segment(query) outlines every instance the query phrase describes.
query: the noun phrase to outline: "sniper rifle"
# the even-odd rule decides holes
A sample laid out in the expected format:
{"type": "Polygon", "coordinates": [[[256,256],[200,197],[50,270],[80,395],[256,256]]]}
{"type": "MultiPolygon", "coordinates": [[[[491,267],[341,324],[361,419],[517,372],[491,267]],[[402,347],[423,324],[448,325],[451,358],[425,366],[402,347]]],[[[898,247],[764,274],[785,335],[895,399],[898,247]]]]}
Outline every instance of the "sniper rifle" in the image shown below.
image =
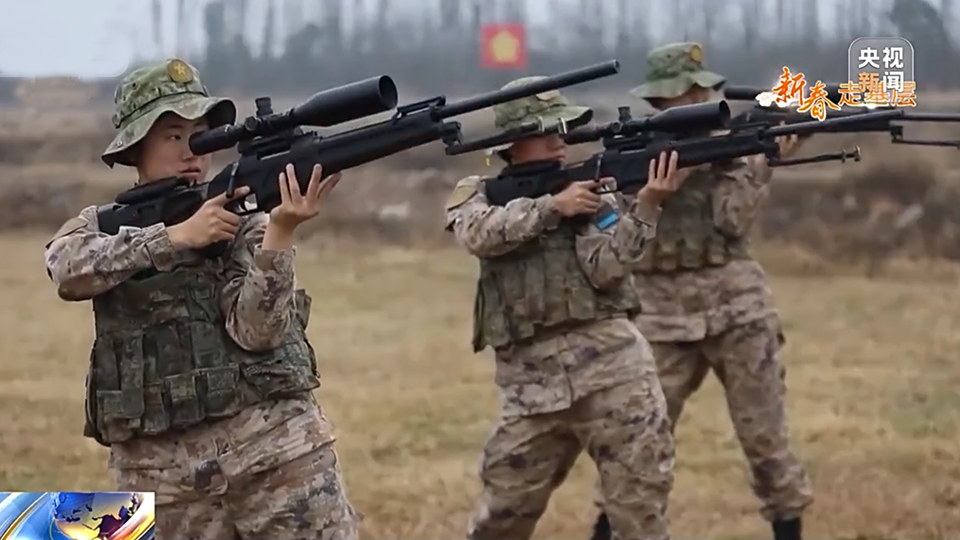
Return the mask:
{"type": "MultiPolygon", "coordinates": [[[[629,194],[635,193],[646,184],[649,164],[663,153],[678,152],[678,168],[693,167],[708,163],[727,162],[736,158],[754,155],[765,155],[771,167],[787,166],[830,161],[860,160],[859,148],[802,159],[784,160],[779,157],[778,137],[814,133],[840,125],[879,121],[904,115],[902,109],[867,113],[853,117],[799,123],[781,126],[751,126],[747,129],[734,127],[728,134],[687,138],[657,137],[630,145],[631,137],[580,162],[564,165],[558,162],[531,164],[523,173],[489,179],[484,182],[486,197],[492,205],[503,206],[517,198],[535,198],[549,194],[557,194],[573,182],[612,177],[616,180],[616,190],[629,194]]],[[[601,130],[593,133],[598,141],[603,135],[601,130]]],[[[581,142],[586,142],[590,138],[584,135],[581,142]]]]}
{"type": "MultiPolygon", "coordinates": [[[[328,136],[302,131],[301,126],[329,127],[389,110],[397,105],[397,87],[389,76],[380,76],[319,92],[300,105],[278,114],[274,113],[269,97],[255,99],[257,112],[238,125],[230,125],[193,135],[188,142],[194,155],[202,155],[236,146],[241,158],[226,167],[209,182],[196,185],[186,178],[172,177],[137,186],[119,194],[114,203],[98,208],[99,229],[108,234],[117,234],[121,227],[145,227],[161,222],[169,226],[185,221],[197,211],[205,201],[224,193],[232,197],[237,188],[249,186],[250,195],[227,204],[226,208],[238,215],[267,212],[281,203],[277,176],[293,163],[301,191],[305,193],[314,164],[322,164],[324,177],[407,150],[440,140],[451,145],[461,139],[461,124],[447,119],[517,99],[613,75],[619,72],[619,62],[613,60],[549,77],[522,86],[490,92],[448,104],[444,95],[398,107],[392,118],[328,136]]],[[[220,242],[203,251],[206,256],[215,257],[223,253],[227,243],[220,242]]]]}

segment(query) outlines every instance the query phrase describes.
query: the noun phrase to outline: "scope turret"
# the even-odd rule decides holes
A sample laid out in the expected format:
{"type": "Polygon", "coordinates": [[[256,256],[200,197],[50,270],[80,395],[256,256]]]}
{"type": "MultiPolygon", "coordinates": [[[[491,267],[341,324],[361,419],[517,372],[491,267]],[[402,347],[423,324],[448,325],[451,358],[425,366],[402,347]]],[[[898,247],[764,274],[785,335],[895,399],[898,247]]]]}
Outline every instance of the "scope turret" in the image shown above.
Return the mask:
{"type": "Polygon", "coordinates": [[[398,92],[395,82],[388,76],[379,76],[318,92],[301,104],[281,113],[274,113],[269,96],[255,99],[257,110],[256,115],[246,118],[241,124],[224,126],[193,135],[189,142],[191,150],[195,155],[207,154],[232,147],[242,142],[261,137],[268,137],[286,132],[301,126],[328,127],[380,113],[394,108],[398,102],[398,92]]]}

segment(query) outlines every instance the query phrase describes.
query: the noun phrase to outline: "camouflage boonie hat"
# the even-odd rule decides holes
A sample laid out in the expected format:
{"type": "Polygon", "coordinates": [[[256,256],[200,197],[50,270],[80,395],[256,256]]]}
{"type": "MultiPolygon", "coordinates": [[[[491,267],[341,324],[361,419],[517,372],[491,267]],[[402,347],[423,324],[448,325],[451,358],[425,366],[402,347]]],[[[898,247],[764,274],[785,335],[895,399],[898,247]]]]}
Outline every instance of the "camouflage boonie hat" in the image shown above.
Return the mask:
{"type": "Polygon", "coordinates": [[[194,120],[207,116],[211,128],[234,123],[237,112],[235,104],[230,99],[211,97],[200,79],[196,68],[180,59],[171,59],[166,61],[153,63],[135,70],[124,77],[117,88],[114,99],[116,109],[111,121],[119,132],[102,155],[102,160],[110,167],[117,163],[129,166],[133,166],[128,150],[143,138],[162,114],[171,112],[187,120],[194,120]]]}
{"type": "Polygon", "coordinates": [[[664,98],[669,99],[679,97],[695,85],[705,88],[718,88],[726,82],[725,77],[706,69],[703,63],[703,49],[698,43],[687,42],[670,44],[653,50],[648,54],[646,79],[644,83],[630,91],[632,95],[644,99],[664,98]]]}
{"type": "MultiPolygon", "coordinates": [[[[505,131],[526,125],[540,123],[546,128],[554,127],[562,121],[571,124],[572,127],[588,123],[592,118],[594,112],[590,108],[576,105],[571,102],[557,90],[554,90],[515,100],[494,106],[495,126],[498,130],[505,131]]],[[[506,84],[501,89],[513,88],[545,79],[543,76],[531,76],[517,79],[506,84]]],[[[489,149],[486,153],[490,154],[504,150],[512,146],[508,144],[489,149]]]]}

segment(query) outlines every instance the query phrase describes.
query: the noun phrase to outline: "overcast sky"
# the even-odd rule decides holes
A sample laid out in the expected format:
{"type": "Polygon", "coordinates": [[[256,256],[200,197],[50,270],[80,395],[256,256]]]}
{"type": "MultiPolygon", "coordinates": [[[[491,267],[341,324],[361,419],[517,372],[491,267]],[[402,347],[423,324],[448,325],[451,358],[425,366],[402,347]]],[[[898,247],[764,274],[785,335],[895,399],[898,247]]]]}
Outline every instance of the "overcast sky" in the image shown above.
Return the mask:
{"type": "MultiPolygon", "coordinates": [[[[165,56],[176,53],[176,34],[174,16],[177,0],[164,0],[163,39],[165,46],[158,52],[153,45],[150,20],[151,0],[6,0],[0,20],[0,72],[16,76],[76,75],[88,77],[111,76],[122,73],[134,57],[135,50],[146,55],[165,56]]],[[[189,34],[186,38],[195,44],[202,43],[202,10],[205,0],[188,0],[186,23],[189,34]]],[[[249,18],[251,40],[256,43],[262,34],[259,29],[267,2],[280,0],[250,0],[249,18]]],[[[356,0],[345,3],[347,26],[355,10],[374,9],[374,0],[356,0]]],[[[542,7],[552,0],[530,0],[532,23],[544,13],[542,7]]],[[[319,7],[319,1],[304,1],[308,16],[319,7]]],[[[423,4],[444,0],[418,0],[423,4]]]]}
{"type": "MultiPolygon", "coordinates": [[[[18,76],[74,75],[84,77],[114,76],[123,72],[134,58],[135,52],[152,57],[162,57],[176,54],[176,39],[173,13],[177,4],[176,0],[165,0],[161,3],[166,9],[163,24],[163,46],[161,50],[154,48],[150,21],[150,0],[6,0],[0,20],[0,73],[18,76]]],[[[194,49],[202,42],[202,10],[205,0],[187,0],[188,43],[192,42],[194,49]]],[[[258,27],[267,3],[282,0],[250,0],[250,34],[254,47],[262,34],[258,27]]],[[[555,2],[564,3],[574,0],[528,0],[530,22],[535,25],[546,23],[547,6],[555,2]]],[[[664,4],[675,0],[642,0],[650,6],[663,9],[651,9],[650,28],[664,33],[664,25],[656,19],[668,16],[670,10],[664,4]]],[[[373,10],[376,0],[357,0],[346,3],[346,25],[350,26],[354,11],[373,10]]],[[[431,5],[442,0],[420,0],[405,4],[405,14],[414,17],[418,5],[431,5]]],[[[821,18],[826,27],[830,28],[831,9],[821,9],[821,18]]],[[[319,2],[312,0],[305,2],[309,7],[319,8],[319,2]]],[[[821,0],[821,7],[831,5],[833,0],[821,0]]]]}

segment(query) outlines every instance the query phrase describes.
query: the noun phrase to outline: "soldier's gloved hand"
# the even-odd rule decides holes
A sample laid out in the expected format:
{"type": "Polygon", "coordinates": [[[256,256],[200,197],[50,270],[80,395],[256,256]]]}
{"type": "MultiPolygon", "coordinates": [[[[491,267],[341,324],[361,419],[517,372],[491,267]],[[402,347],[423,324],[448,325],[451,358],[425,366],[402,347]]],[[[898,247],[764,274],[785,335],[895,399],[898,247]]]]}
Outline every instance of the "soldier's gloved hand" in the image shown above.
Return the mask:
{"type": "Polygon", "coordinates": [[[322,165],[316,164],[313,169],[305,195],[301,191],[293,164],[288,164],[284,173],[280,174],[278,179],[281,198],[281,204],[270,211],[270,223],[287,231],[292,231],[300,224],[318,215],[322,201],[326,198],[340,180],[341,176],[338,172],[322,180],[322,165]]]}
{"type": "Polygon", "coordinates": [[[175,250],[192,249],[200,249],[217,242],[232,240],[240,225],[240,217],[224,208],[226,204],[232,200],[244,197],[250,192],[249,187],[244,186],[235,190],[232,199],[223,193],[205,202],[194,214],[184,222],[167,227],[167,235],[175,250]]]}
{"type": "Polygon", "coordinates": [[[601,196],[596,192],[603,184],[599,181],[588,180],[590,181],[573,182],[558,194],[554,196],[554,201],[559,212],[566,217],[570,217],[581,214],[593,214],[601,207],[601,196]]]}
{"type": "Polygon", "coordinates": [[[637,194],[640,199],[652,206],[659,207],[665,199],[677,191],[693,169],[687,169],[677,170],[678,152],[674,151],[668,156],[663,151],[657,159],[651,161],[649,166],[647,183],[637,194]]]}

